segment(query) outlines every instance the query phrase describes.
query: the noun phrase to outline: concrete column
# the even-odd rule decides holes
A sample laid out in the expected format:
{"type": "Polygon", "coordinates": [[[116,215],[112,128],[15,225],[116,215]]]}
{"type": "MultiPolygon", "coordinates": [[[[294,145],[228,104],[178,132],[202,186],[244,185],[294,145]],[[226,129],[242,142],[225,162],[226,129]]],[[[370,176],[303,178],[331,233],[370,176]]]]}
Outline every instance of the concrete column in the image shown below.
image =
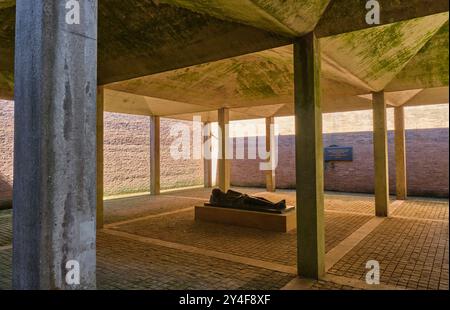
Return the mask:
{"type": "Polygon", "coordinates": [[[100,87],[97,92],[97,133],[96,137],[97,155],[97,204],[96,212],[97,222],[97,228],[99,229],[103,228],[104,220],[104,204],[103,200],[104,192],[104,89],[100,87]]]}
{"type": "Polygon", "coordinates": [[[268,161],[270,165],[271,169],[265,171],[266,177],[266,190],[269,192],[275,192],[276,188],[275,172],[274,161],[274,157],[276,156],[274,152],[276,151],[274,147],[275,136],[274,129],[274,117],[268,117],[265,119],[266,129],[266,151],[269,155],[268,161]]]}
{"type": "Polygon", "coordinates": [[[374,158],[375,178],[374,182],[375,186],[375,206],[376,216],[383,217],[387,217],[389,214],[389,186],[388,163],[387,129],[386,103],[384,97],[384,92],[375,92],[372,94],[373,98],[373,132],[374,158]]]}
{"type": "Polygon", "coordinates": [[[203,130],[203,146],[204,174],[204,188],[208,188],[212,187],[212,170],[211,149],[211,123],[207,122],[209,123],[204,123],[203,130]]]}
{"type": "Polygon", "coordinates": [[[14,179],[13,199],[14,203],[12,275],[14,289],[93,289],[96,285],[96,154],[97,26],[97,0],[80,1],[80,24],[66,24],[66,2],[45,0],[33,1],[20,0],[16,2],[15,70],[15,126],[14,179]],[[67,272],[79,264],[80,285],[66,283],[67,272]]]}
{"type": "Polygon", "coordinates": [[[297,260],[298,274],[303,277],[317,279],[323,276],[325,271],[324,205],[323,158],[322,123],[320,77],[320,48],[318,40],[312,32],[300,38],[297,38],[294,43],[294,67],[295,101],[296,147],[297,233],[297,247],[298,251],[297,260]]]}
{"type": "Polygon", "coordinates": [[[229,154],[230,151],[229,146],[229,109],[223,108],[218,110],[219,138],[219,150],[218,169],[219,187],[222,191],[226,192],[230,187],[230,182],[231,166],[229,154]]]}
{"type": "Polygon", "coordinates": [[[405,200],[407,197],[407,186],[406,163],[405,127],[404,112],[404,106],[394,108],[395,135],[395,153],[396,175],[396,198],[399,200],[405,200]]]}
{"type": "Polygon", "coordinates": [[[151,195],[160,195],[160,116],[151,116],[150,119],[150,191],[151,195]]]}

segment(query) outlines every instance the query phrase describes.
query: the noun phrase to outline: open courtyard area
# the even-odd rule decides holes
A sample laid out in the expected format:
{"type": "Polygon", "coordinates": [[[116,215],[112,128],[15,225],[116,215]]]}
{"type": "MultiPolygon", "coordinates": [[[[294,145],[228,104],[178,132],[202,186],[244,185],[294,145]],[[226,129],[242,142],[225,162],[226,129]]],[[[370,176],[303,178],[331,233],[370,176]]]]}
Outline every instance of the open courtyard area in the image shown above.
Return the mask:
{"type": "Polygon", "coordinates": [[[306,308],[303,293],[314,300],[314,309],[327,290],[343,290],[361,296],[383,290],[398,297],[408,292],[439,296],[449,288],[449,0],[0,0],[0,290],[12,296],[19,291],[85,291],[130,290],[126,294],[142,294],[159,309],[174,304],[212,307],[226,297],[242,305],[288,302],[283,296],[295,297],[306,308]],[[216,295],[237,290],[239,295],[216,295]],[[165,298],[148,298],[160,292],[165,298]]]}
{"type": "MultiPolygon", "coordinates": [[[[440,199],[412,198],[407,201],[391,200],[392,216],[381,219],[374,216],[374,197],[369,195],[325,193],[325,248],[326,275],[321,281],[300,281],[296,280],[296,232],[280,233],[214,223],[194,221],[194,206],[203,204],[209,197],[210,189],[197,188],[164,193],[159,196],[140,196],[114,199],[105,201],[105,227],[97,232],[97,288],[102,289],[213,289],[234,290],[326,289],[403,289],[448,290],[449,270],[449,207],[448,200],[440,199]],[[366,262],[377,259],[380,263],[380,285],[366,285],[366,262]]],[[[11,289],[11,211],[1,211],[0,254],[1,273],[0,289],[11,289]]],[[[238,188],[237,190],[273,199],[284,197],[290,205],[295,203],[295,192],[290,190],[280,190],[276,193],[269,193],[257,188],[238,188]]]]}

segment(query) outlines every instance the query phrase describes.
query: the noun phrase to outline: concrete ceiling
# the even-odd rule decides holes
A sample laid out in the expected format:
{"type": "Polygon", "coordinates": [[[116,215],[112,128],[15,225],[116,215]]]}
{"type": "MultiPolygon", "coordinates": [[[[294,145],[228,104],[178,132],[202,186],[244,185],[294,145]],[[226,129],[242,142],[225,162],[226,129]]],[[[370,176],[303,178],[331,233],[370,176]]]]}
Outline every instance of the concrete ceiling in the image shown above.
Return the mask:
{"type": "MultiPolygon", "coordinates": [[[[322,98],[324,112],[335,112],[368,109],[371,107],[371,92],[386,89],[388,105],[395,106],[403,105],[425,88],[434,88],[429,94],[435,94],[436,90],[448,85],[448,13],[442,13],[428,16],[320,39],[322,54],[322,98]],[[440,63],[432,70],[428,70],[427,62],[440,63]],[[415,77],[421,72],[420,79],[415,77]]],[[[225,107],[229,108],[236,112],[236,119],[252,118],[256,115],[266,116],[284,116],[293,114],[294,91],[292,46],[282,47],[176,70],[107,85],[104,87],[117,91],[149,98],[161,98],[175,103],[180,113],[159,110],[157,115],[164,116],[182,114],[183,119],[193,117],[184,114],[190,109],[196,113],[216,110],[225,107]],[[279,107],[280,103],[284,107],[273,110],[269,107],[279,107]],[[185,102],[185,108],[180,107],[185,102]]],[[[443,93],[439,93],[428,100],[424,100],[422,104],[442,103],[443,93]]],[[[126,110],[126,103],[114,103],[114,109],[123,104],[122,113],[126,110]]],[[[130,113],[137,113],[135,106],[128,106],[130,113]]],[[[175,106],[167,103],[166,107],[175,106]]],[[[146,108],[138,108],[142,112],[146,108]]]]}
{"type": "MultiPolygon", "coordinates": [[[[365,1],[331,0],[196,0],[99,0],[99,54],[98,69],[99,83],[107,89],[106,109],[117,112],[192,118],[192,113],[203,113],[207,119],[215,119],[217,108],[228,107],[232,109],[231,119],[292,115],[293,111],[293,91],[292,38],[314,30],[321,39],[322,55],[322,87],[324,112],[370,108],[370,92],[386,89],[391,105],[427,103],[445,99],[442,90],[448,88],[448,0],[379,0],[382,8],[381,25],[366,25],[365,20],[365,1]]],[[[14,0],[0,0],[0,98],[13,98],[14,0]]]]}
{"type": "Polygon", "coordinates": [[[312,31],[315,27],[330,1],[331,0],[311,0],[307,1],[289,0],[203,0],[196,1],[185,0],[159,0],[160,3],[165,3],[186,8],[192,11],[209,15],[220,19],[244,24],[269,31],[291,36],[300,36],[312,31]]]}

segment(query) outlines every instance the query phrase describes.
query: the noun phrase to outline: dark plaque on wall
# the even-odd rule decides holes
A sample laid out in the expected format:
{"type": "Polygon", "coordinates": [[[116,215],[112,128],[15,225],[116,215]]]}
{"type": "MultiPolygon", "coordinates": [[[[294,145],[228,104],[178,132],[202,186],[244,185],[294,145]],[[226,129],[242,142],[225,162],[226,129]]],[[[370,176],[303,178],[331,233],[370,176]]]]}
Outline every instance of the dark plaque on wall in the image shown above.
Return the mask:
{"type": "Polygon", "coordinates": [[[324,157],[325,161],[352,161],[353,159],[353,149],[352,147],[348,147],[330,146],[331,147],[326,147],[324,150],[324,157]]]}

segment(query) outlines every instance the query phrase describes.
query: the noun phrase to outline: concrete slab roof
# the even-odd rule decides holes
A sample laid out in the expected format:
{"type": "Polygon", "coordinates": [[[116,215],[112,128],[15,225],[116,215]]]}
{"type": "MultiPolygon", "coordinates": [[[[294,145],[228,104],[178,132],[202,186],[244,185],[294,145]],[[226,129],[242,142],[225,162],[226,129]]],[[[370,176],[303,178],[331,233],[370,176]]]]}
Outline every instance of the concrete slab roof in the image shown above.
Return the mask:
{"type": "MultiPolygon", "coordinates": [[[[291,43],[293,38],[313,30],[319,35],[322,51],[322,87],[324,111],[331,112],[370,108],[371,102],[367,96],[372,91],[387,90],[390,105],[415,104],[441,103],[446,98],[442,90],[448,90],[448,0],[402,0],[396,1],[380,0],[382,9],[381,25],[366,25],[365,20],[365,1],[325,0],[201,0],[197,1],[175,0],[131,0],[127,1],[99,0],[99,54],[98,69],[99,83],[107,89],[106,110],[146,115],[174,116],[191,119],[193,113],[203,113],[207,120],[217,118],[212,111],[225,106],[232,109],[231,119],[241,119],[270,116],[284,116],[293,114],[293,72],[291,43]]],[[[0,98],[13,98],[14,0],[0,0],[0,98]]]]}

